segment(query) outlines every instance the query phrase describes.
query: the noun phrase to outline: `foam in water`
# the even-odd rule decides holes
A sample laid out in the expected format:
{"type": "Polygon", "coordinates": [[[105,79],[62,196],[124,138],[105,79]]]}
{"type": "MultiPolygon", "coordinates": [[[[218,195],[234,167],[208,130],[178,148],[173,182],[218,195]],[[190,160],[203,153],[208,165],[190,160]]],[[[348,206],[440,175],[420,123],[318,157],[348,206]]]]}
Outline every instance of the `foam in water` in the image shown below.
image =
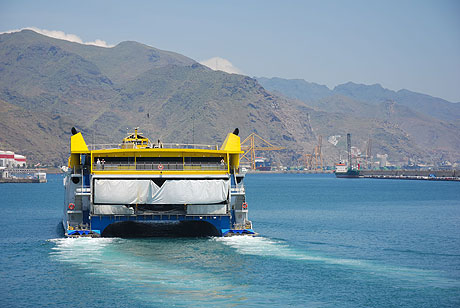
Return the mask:
{"type": "Polygon", "coordinates": [[[371,274],[382,275],[391,278],[410,281],[432,285],[450,287],[454,285],[459,285],[458,281],[440,277],[436,271],[418,269],[375,264],[366,260],[339,258],[319,256],[312,255],[307,252],[292,248],[284,242],[262,237],[238,236],[230,237],[214,238],[215,241],[221,242],[235,249],[240,254],[279,258],[280,259],[322,263],[342,266],[353,267],[358,270],[366,271],[371,274]]]}
{"type": "MultiPolygon", "coordinates": [[[[238,287],[222,278],[199,269],[193,269],[159,259],[144,258],[142,253],[137,253],[142,247],[131,247],[131,245],[141,245],[137,242],[123,239],[109,238],[67,238],[51,240],[56,246],[52,248],[51,257],[57,261],[71,263],[76,266],[89,270],[91,274],[97,275],[118,286],[130,287],[130,295],[144,301],[157,304],[167,300],[169,296],[174,295],[174,303],[182,304],[193,302],[200,303],[226,301],[238,301],[238,287]]],[[[156,247],[153,245],[150,252],[154,252],[156,247]]]]}
{"type": "MultiPolygon", "coordinates": [[[[301,262],[308,266],[329,266],[329,270],[348,270],[359,271],[369,277],[376,275],[394,280],[405,281],[404,287],[422,286],[453,287],[459,282],[441,278],[439,272],[408,268],[380,265],[367,260],[340,258],[316,255],[289,245],[283,241],[262,237],[236,236],[221,238],[181,240],[132,240],[113,238],[72,238],[49,240],[55,244],[50,254],[52,259],[61,262],[87,270],[87,274],[94,275],[133,298],[154,306],[175,306],[245,305],[257,302],[262,305],[273,303],[279,298],[290,298],[289,289],[279,290],[273,294],[259,286],[247,288],[252,284],[240,279],[244,273],[234,266],[234,259],[240,260],[242,255],[252,255],[262,263],[264,258],[277,259],[282,262],[281,267],[296,265],[291,262],[301,262]],[[208,266],[216,263],[216,269],[208,266]]],[[[274,271],[280,270],[275,266],[274,271]]]]}

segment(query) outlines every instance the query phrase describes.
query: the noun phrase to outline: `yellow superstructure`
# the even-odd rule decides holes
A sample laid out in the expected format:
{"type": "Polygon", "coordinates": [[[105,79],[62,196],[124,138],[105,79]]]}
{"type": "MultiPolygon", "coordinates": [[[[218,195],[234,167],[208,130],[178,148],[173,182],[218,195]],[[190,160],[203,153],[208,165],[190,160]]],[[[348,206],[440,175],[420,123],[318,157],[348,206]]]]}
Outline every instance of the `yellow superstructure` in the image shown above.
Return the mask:
{"type": "Polygon", "coordinates": [[[68,167],[73,168],[81,164],[80,157],[81,154],[86,154],[90,152],[83,137],[81,133],[80,132],[71,136],[71,155],[69,159],[68,167]]]}
{"type": "Polygon", "coordinates": [[[241,154],[245,152],[241,151],[241,146],[240,137],[232,133],[231,133],[229,134],[228,134],[221,148],[221,150],[225,151],[229,153],[229,159],[230,163],[229,165],[233,168],[238,169],[239,165],[240,155],[241,154]]]}
{"type": "Polygon", "coordinates": [[[150,144],[150,143],[149,139],[139,134],[138,133],[138,128],[135,128],[135,133],[131,134],[127,137],[123,139],[122,144],[122,148],[135,148],[139,149],[148,148],[150,144]]]}
{"type": "Polygon", "coordinates": [[[186,147],[177,147],[171,148],[160,143],[154,145],[150,143],[149,139],[139,134],[136,129],[134,133],[123,139],[123,142],[115,148],[94,150],[89,150],[80,132],[71,137],[71,156],[69,160],[69,167],[74,167],[83,164],[81,155],[85,154],[90,156],[91,174],[165,174],[176,175],[228,174],[238,169],[240,154],[242,154],[240,140],[238,136],[232,133],[228,134],[220,149],[211,149],[189,148],[193,146],[191,144],[186,147]]]}

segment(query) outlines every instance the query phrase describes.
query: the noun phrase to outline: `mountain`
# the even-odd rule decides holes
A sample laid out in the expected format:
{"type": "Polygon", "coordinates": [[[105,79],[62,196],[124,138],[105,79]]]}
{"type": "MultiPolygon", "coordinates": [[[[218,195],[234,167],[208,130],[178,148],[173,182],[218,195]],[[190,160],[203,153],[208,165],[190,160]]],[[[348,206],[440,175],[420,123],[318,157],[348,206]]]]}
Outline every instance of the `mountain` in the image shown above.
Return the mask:
{"type": "Polygon", "coordinates": [[[125,136],[127,127],[139,126],[154,139],[160,138],[166,142],[195,143],[221,143],[226,134],[237,127],[248,136],[253,130],[269,140],[278,140],[290,149],[283,153],[289,158],[300,150],[299,145],[305,142],[310,145],[314,138],[310,131],[303,131],[300,124],[286,123],[293,116],[284,112],[285,99],[275,97],[264,89],[253,79],[245,76],[214,71],[184,56],[171,52],[159,50],[136,42],[123,42],[112,48],[89,46],[50,38],[28,30],[0,36],[0,105],[5,112],[1,115],[3,125],[9,128],[0,130],[0,142],[2,146],[27,154],[30,160],[62,165],[66,161],[68,136],[71,127],[75,126],[83,132],[89,143],[117,143],[125,136]],[[21,127],[21,142],[16,142],[13,135],[21,127]],[[54,119],[59,119],[59,125],[52,124],[54,119]],[[42,126],[37,129],[38,122],[42,126]]]}
{"type": "Polygon", "coordinates": [[[260,77],[256,77],[257,81],[265,88],[270,91],[274,91],[285,95],[291,98],[298,99],[302,101],[308,101],[315,100],[328,97],[333,95],[333,93],[327,86],[314,83],[308,82],[302,79],[285,79],[276,77],[270,78],[260,77]]]}
{"type": "Polygon", "coordinates": [[[334,94],[343,95],[353,98],[360,101],[375,103],[380,103],[389,100],[395,101],[402,105],[406,106],[425,114],[430,115],[441,120],[451,121],[455,121],[458,123],[460,119],[460,104],[449,102],[443,99],[437,98],[424,94],[414,92],[404,89],[397,91],[397,92],[383,88],[380,84],[369,85],[357,84],[349,82],[338,86],[333,89],[334,94]]]}
{"type": "MultiPolygon", "coordinates": [[[[285,87],[297,88],[297,97],[292,98],[281,88],[267,90],[263,82],[246,76],[214,71],[180,54],[161,50],[135,42],[123,42],[111,48],[84,45],[47,37],[28,30],[0,35],[0,147],[27,155],[29,161],[58,165],[67,163],[70,128],[74,126],[83,133],[87,143],[118,143],[127,134],[127,128],[138,127],[153,140],[160,139],[164,142],[221,144],[227,133],[238,127],[242,138],[254,132],[274,144],[286,147],[284,151],[263,153],[268,158],[286,165],[298,164],[304,154],[311,152],[319,136],[345,135],[350,131],[357,146],[372,136],[374,153],[388,153],[392,159],[399,160],[410,158],[429,162],[442,159],[459,160],[458,137],[452,132],[458,127],[454,122],[444,121],[394,101],[363,101],[354,97],[338,94],[324,86],[297,80],[294,86],[284,81],[285,87]],[[426,121],[431,121],[431,131],[418,132],[426,121]],[[438,136],[449,136],[456,147],[438,136]],[[412,125],[407,125],[406,119],[411,119],[412,125]],[[299,96],[305,92],[307,96],[299,96]]],[[[345,148],[344,138],[339,139],[338,145],[323,142],[323,151],[327,164],[335,163],[345,148]]]]}
{"type": "MultiPolygon", "coordinates": [[[[378,84],[370,85],[356,84],[351,82],[340,85],[331,90],[324,86],[296,79],[292,80],[277,78],[263,78],[256,78],[267,90],[279,93],[289,98],[301,100],[306,106],[327,112],[332,112],[355,117],[355,122],[364,119],[373,119],[398,128],[406,136],[417,145],[420,151],[424,152],[436,160],[458,160],[460,152],[460,103],[452,103],[439,98],[406,90],[393,91],[384,88],[378,84]]],[[[374,136],[373,140],[381,137],[371,133],[373,128],[368,128],[369,136],[374,136]]]]}
{"type": "Polygon", "coordinates": [[[307,102],[323,99],[333,96],[344,96],[362,102],[373,104],[379,104],[386,101],[395,101],[404,106],[406,106],[425,114],[442,120],[455,122],[459,123],[460,117],[460,103],[452,103],[440,98],[433,97],[428,95],[414,92],[404,89],[398,91],[394,91],[384,88],[379,84],[367,85],[350,82],[336,86],[332,91],[326,86],[308,82],[304,80],[296,79],[291,79],[256,77],[259,83],[269,91],[275,91],[288,97],[298,99],[307,102]]]}
{"type": "Polygon", "coordinates": [[[69,129],[74,122],[69,118],[51,114],[46,112],[32,112],[21,107],[10,104],[0,99],[0,149],[4,150],[8,149],[27,156],[28,159],[32,158],[32,162],[66,162],[68,154],[69,139],[71,135],[69,129]]]}

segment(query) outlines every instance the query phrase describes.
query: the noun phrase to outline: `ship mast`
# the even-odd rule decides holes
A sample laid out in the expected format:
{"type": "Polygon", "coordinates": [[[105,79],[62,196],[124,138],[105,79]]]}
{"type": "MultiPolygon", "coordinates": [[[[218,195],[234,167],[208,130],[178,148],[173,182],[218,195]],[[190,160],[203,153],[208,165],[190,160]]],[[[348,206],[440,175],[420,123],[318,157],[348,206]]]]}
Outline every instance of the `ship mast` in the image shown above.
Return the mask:
{"type": "Polygon", "coordinates": [[[348,162],[348,168],[350,169],[352,168],[351,151],[351,134],[349,133],[347,133],[347,146],[348,162]]]}

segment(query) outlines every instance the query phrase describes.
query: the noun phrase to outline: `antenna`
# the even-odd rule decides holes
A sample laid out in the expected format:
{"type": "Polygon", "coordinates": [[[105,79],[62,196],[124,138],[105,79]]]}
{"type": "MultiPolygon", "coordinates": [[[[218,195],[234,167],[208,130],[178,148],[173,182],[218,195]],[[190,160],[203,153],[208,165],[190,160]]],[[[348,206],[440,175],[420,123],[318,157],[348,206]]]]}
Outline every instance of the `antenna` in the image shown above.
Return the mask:
{"type": "Polygon", "coordinates": [[[351,134],[349,133],[347,133],[347,145],[348,161],[348,168],[351,168],[351,134]]]}

